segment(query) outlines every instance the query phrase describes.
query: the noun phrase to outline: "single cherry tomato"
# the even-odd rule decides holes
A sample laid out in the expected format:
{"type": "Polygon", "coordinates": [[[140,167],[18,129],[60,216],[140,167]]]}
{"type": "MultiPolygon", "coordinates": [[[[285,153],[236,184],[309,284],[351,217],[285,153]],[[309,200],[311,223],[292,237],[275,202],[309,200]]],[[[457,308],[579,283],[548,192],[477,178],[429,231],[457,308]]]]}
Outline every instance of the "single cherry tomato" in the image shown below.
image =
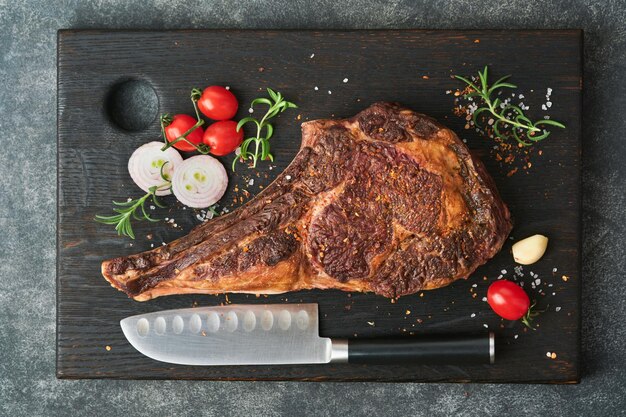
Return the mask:
{"type": "Polygon", "coordinates": [[[528,296],[522,288],[514,282],[507,280],[499,280],[492,283],[488,289],[487,296],[487,301],[496,314],[507,320],[517,320],[522,318],[527,314],[530,307],[530,301],[528,296]]]}
{"type": "Polygon", "coordinates": [[[210,152],[215,155],[220,156],[226,155],[232,152],[242,143],[244,134],[242,128],[237,133],[237,122],[230,120],[226,121],[219,121],[214,123],[207,128],[204,134],[203,143],[210,147],[210,152]]]}
{"type": "MultiPolygon", "coordinates": [[[[165,126],[164,128],[166,137],[168,142],[172,142],[183,135],[197,123],[197,119],[185,114],[178,114],[173,116],[170,122],[169,118],[164,118],[163,121],[165,126]]],[[[201,126],[198,126],[195,130],[186,136],[186,139],[190,142],[196,145],[202,143],[203,135],[203,130],[201,126]]],[[[195,151],[197,148],[183,140],[181,140],[171,146],[182,151],[188,152],[195,151]]]]}
{"type": "Polygon", "coordinates": [[[197,103],[199,110],[207,117],[214,120],[228,120],[234,117],[238,108],[238,102],[234,94],[225,88],[220,86],[211,86],[204,89],[197,103]]]}

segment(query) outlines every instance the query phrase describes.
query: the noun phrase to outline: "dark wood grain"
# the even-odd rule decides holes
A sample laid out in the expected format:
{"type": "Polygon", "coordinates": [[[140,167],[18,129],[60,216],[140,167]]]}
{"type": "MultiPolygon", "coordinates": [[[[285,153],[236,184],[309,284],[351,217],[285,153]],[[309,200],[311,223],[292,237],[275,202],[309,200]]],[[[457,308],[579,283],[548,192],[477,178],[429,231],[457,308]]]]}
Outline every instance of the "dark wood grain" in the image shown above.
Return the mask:
{"type": "Polygon", "coordinates": [[[150,32],[60,31],[58,41],[58,172],[57,377],[84,378],[400,381],[575,382],[579,379],[580,314],[581,96],[581,31],[190,31],[150,32]],[[139,304],[109,286],[100,275],[100,262],[108,258],[138,252],[181,236],[197,223],[192,211],[177,206],[172,198],[166,200],[171,208],[160,215],[174,217],[180,229],[159,225],[137,225],[137,241],[118,237],[112,228],[91,221],[95,213],[109,213],[112,198],[123,199],[140,195],[126,172],[127,158],[138,145],[160,137],[157,120],[141,132],[125,132],[112,124],[105,110],[105,100],[112,86],[125,78],[150,81],[158,96],[160,112],[192,112],[187,96],[191,87],[213,84],[229,85],[241,100],[240,117],[247,113],[247,103],[265,87],[272,86],[300,105],[299,110],[281,116],[273,140],[277,169],[260,168],[261,177],[242,167],[231,178],[226,203],[234,199],[234,184],[243,187],[250,175],[256,180],[251,192],[256,192],[290,162],[300,145],[299,122],[316,118],[349,117],[376,100],[394,100],[433,116],[460,134],[483,159],[515,217],[514,238],[542,232],[550,237],[549,249],[541,262],[524,270],[539,273],[545,297],[527,287],[542,307],[549,303],[551,308],[538,319],[538,331],[525,331],[519,323],[500,321],[482,300],[488,285],[505,268],[510,276],[514,267],[508,242],[500,254],[468,279],[442,289],[402,298],[395,302],[369,294],[351,294],[335,291],[311,291],[257,298],[253,295],[229,295],[230,303],[318,302],[321,309],[321,335],[334,337],[473,332],[485,332],[484,323],[497,332],[500,343],[495,366],[356,366],[352,365],[300,366],[188,367],[159,363],[139,354],[125,341],[118,321],[129,315],[195,305],[215,305],[225,301],[225,296],[170,296],[139,304]],[[546,86],[553,89],[551,115],[567,124],[567,130],[557,132],[540,145],[543,155],[532,160],[533,168],[510,177],[489,151],[494,143],[464,128],[465,120],[452,115],[453,97],[445,92],[460,87],[450,74],[472,74],[487,63],[497,75],[512,74],[533,114],[541,118],[546,86]],[[549,359],[545,352],[556,352],[557,359],[549,359]]]}

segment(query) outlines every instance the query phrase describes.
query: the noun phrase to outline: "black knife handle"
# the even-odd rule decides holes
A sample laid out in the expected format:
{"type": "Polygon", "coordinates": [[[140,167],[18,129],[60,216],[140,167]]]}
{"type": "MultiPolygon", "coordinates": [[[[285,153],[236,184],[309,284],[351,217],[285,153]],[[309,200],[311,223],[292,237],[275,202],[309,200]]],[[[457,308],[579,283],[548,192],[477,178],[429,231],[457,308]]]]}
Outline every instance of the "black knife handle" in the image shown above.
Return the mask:
{"type": "Polygon", "coordinates": [[[495,360],[495,338],[493,332],[487,335],[477,336],[435,336],[392,338],[362,339],[348,339],[348,362],[355,364],[439,364],[448,365],[493,364],[495,360]]]}

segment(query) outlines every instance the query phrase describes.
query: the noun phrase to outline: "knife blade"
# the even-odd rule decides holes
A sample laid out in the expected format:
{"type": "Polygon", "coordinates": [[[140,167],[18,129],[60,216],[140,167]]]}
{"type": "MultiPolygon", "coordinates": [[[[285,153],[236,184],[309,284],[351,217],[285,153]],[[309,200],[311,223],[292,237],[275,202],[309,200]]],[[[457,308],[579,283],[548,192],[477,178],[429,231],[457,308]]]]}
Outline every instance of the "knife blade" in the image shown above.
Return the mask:
{"type": "Polygon", "coordinates": [[[495,339],[493,334],[477,336],[445,336],[361,339],[332,339],[319,336],[318,305],[313,303],[304,304],[254,305],[231,305],[170,310],[127,317],[120,322],[123,333],[132,346],[144,355],[161,362],[185,365],[268,365],[291,364],[320,364],[334,362],[393,364],[452,364],[493,363],[495,356],[495,339]]]}

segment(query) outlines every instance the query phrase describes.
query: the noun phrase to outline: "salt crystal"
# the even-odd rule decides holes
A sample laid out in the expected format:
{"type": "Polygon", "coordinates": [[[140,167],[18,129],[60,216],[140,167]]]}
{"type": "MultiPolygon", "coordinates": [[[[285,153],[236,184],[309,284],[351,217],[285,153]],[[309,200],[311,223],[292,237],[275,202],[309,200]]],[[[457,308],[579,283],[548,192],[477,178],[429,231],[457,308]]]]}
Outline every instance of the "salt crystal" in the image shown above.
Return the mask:
{"type": "Polygon", "coordinates": [[[162,242],[162,246],[165,246],[167,244],[164,242],[162,242]]]}
{"type": "Polygon", "coordinates": [[[316,85],[314,88],[315,91],[318,91],[319,89],[316,85]]]}
{"type": "Polygon", "coordinates": [[[332,92],[331,90],[328,90],[328,93],[329,95],[333,93],[332,92]]]}
{"type": "Polygon", "coordinates": [[[343,83],[347,83],[348,82],[348,78],[344,78],[343,81],[343,83]]]}
{"type": "Polygon", "coordinates": [[[538,278],[533,282],[537,285],[540,285],[541,283],[541,279],[538,279],[538,278]]]}
{"type": "Polygon", "coordinates": [[[547,88],[547,95],[551,95],[552,91],[553,91],[552,88],[547,88]]]}
{"type": "Polygon", "coordinates": [[[507,270],[506,269],[502,269],[504,270],[501,270],[501,273],[504,274],[502,275],[507,274],[507,270]]]}
{"type": "Polygon", "coordinates": [[[227,90],[230,90],[230,86],[225,86],[226,91],[227,90]]]}
{"type": "Polygon", "coordinates": [[[311,59],[314,58],[315,54],[313,52],[310,56],[311,59]]]}
{"type": "Polygon", "coordinates": [[[149,206],[150,210],[154,210],[157,208],[153,205],[151,205],[149,206]]]}
{"type": "Polygon", "coordinates": [[[516,334],[515,336],[514,334],[514,339],[518,339],[519,336],[516,334]]]}
{"type": "Polygon", "coordinates": [[[235,153],[238,157],[241,153],[241,147],[237,147],[239,148],[236,148],[235,153]]]}
{"type": "Polygon", "coordinates": [[[552,296],[555,296],[557,294],[554,292],[552,292],[552,296]]]}
{"type": "Polygon", "coordinates": [[[487,302],[487,297],[483,297],[482,300],[483,302],[487,302]]]}
{"type": "Polygon", "coordinates": [[[555,273],[557,272],[557,268],[556,267],[552,269],[552,272],[555,273]]]}
{"type": "Polygon", "coordinates": [[[546,356],[549,357],[551,357],[551,352],[546,352],[546,356]]]}
{"type": "Polygon", "coordinates": [[[493,125],[494,121],[494,119],[489,119],[488,121],[488,125],[493,125]]]}
{"type": "Polygon", "coordinates": [[[555,309],[556,312],[559,312],[561,309],[560,305],[559,307],[558,305],[555,309]]]}
{"type": "Polygon", "coordinates": [[[477,284],[475,283],[471,286],[474,288],[478,287],[477,286],[477,284]]]}
{"type": "Polygon", "coordinates": [[[154,248],[154,244],[151,244],[150,247],[153,248],[154,248]]]}
{"type": "Polygon", "coordinates": [[[291,180],[292,177],[290,175],[286,175],[285,178],[287,180],[291,180]]]}
{"type": "Polygon", "coordinates": [[[484,323],[483,326],[486,328],[488,328],[488,324],[484,323]]]}
{"type": "Polygon", "coordinates": [[[542,109],[542,110],[546,111],[547,109],[546,105],[544,104],[543,103],[541,107],[542,109]]]}
{"type": "Polygon", "coordinates": [[[249,187],[250,186],[254,185],[254,179],[250,179],[248,183],[249,187]]]}
{"type": "Polygon", "coordinates": [[[132,198],[128,197],[127,199],[127,203],[128,202],[132,201],[132,198]]]}
{"type": "Polygon", "coordinates": [[[518,98],[521,99],[525,98],[526,97],[522,94],[519,94],[518,98]]]}
{"type": "Polygon", "coordinates": [[[546,103],[547,108],[551,108],[552,104],[553,103],[549,101],[547,102],[546,103]]]}
{"type": "Polygon", "coordinates": [[[475,312],[474,314],[473,312],[470,317],[473,318],[476,316],[475,312]]]}
{"type": "Polygon", "coordinates": [[[446,90],[446,94],[451,94],[451,90],[446,90]]]}
{"type": "Polygon", "coordinates": [[[169,218],[167,217],[163,220],[168,221],[169,221],[169,218]]]}
{"type": "Polygon", "coordinates": [[[496,278],[498,279],[502,279],[503,277],[503,275],[500,275],[496,278]]]}
{"type": "Polygon", "coordinates": [[[254,111],[254,110],[251,106],[248,110],[248,111],[251,115],[254,111]]]}

